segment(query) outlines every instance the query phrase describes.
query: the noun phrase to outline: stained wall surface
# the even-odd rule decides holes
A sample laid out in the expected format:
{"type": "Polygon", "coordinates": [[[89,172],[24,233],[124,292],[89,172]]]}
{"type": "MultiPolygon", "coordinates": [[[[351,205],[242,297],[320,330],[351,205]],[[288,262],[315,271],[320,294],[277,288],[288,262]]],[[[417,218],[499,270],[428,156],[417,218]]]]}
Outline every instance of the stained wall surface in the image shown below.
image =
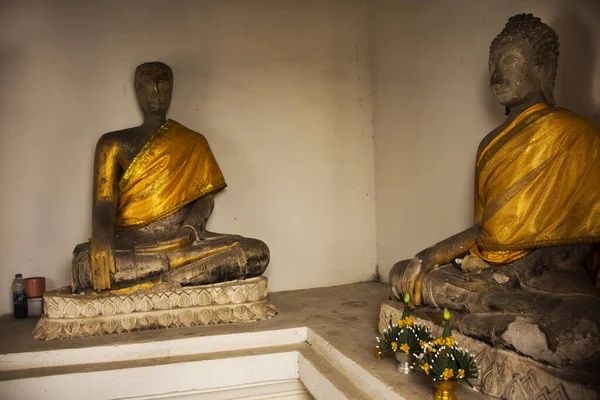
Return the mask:
{"type": "Polygon", "coordinates": [[[325,286],[368,280],[375,271],[375,234],[374,171],[368,50],[368,10],[366,1],[156,1],[4,1],[0,1],[0,250],[0,313],[11,312],[10,285],[15,273],[47,277],[49,289],[70,284],[70,268],[73,246],[90,238],[92,173],[94,145],[102,133],[137,125],[142,122],[133,91],[133,71],[141,62],[161,60],[174,69],[175,85],[170,117],[206,136],[230,186],[218,196],[209,229],[216,232],[235,233],[264,240],[271,249],[272,261],[267,271],[272,291],[325,286]]]}

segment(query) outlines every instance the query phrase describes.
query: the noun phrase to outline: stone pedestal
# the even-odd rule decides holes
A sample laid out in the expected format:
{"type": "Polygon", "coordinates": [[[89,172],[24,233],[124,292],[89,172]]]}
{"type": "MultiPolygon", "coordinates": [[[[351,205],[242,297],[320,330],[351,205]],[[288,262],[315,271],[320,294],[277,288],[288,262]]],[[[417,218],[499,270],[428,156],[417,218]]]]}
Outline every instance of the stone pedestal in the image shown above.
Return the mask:
{"type": "MultiPolygon", "coordinates": [[[[473,353],[481,370],[476,386],[479,390],[494,399],[525,400],[587,400],[598,399],[596,391],[581,384],[564,379],[558,369],[549,367],[513,352],[494,348],[485,343],[463,335],[457,332],[452,332],[457,344],[473,353]]],[[[391,300],[381,304],[378,329],[381,334],[387,327],[390,321],[396,321],[402,316],[403,304],[397,301],[391,300]]],[[[435,336],[441,336],[443,328],[426,320],[415,318],[416,322],[430,327],[435,336]]]]}
{"type": "Polygon", "coordinates": [[[276,310],[267,298],[267,278],[262,276],[241,281],[224,282],[219,284],[187,287],[175,290],[157,291],[126,295],[92,296],[72,294],[69,287],[44,293],[44,314],[37,324],[33,332],[34,338],[42,340],[65,339],[155,329],[226,323],[255,321],[270,318],[276,315],[276,310]]]}

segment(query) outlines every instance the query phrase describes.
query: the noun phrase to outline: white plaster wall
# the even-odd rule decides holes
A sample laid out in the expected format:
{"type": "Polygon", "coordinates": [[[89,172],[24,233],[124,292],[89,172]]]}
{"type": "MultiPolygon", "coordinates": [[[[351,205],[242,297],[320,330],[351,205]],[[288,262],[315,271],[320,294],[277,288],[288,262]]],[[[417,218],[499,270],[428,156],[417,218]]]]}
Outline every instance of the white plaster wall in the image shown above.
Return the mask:
{"type": "Polygon", "coordinates": [[[374,0],[370,2],[371,40],[371,64],[375,142],[378,261],[382,278],[387,279],[390,268],[397,261],[413,257],[416,252],[470,226],[473,221],[473,177],[475,153],[480,140],[503,120],[503,107],[496,103],[488,87],[487,63],[489,46],[494,37],[500,33],[509,17],[517,13],[532,12],[553,27],[560,37],[560,52],[557,82],[557,103],[600,122],[600,3],[596,0],[505,0],[501,1],[463,0],[448,1],[374,0]]]}
{"type": "Polygon", "coordinates": [[[70,283],[71,251],[76,244],[87,240],[91,233],[91,198],[93,153],[96,140],[105,132],[137,125],[142,121],[132,90],[134,68],[143,61],[162,60],[174,69],[175,85],[170,117],[207,136],[230,186],[219,196],[209,229],[219,232],[236,233],[264,240],[271,247],[272,261],[267,271],[272,291],[335,285],[366,280],[373,274],[375,265],[375,229],[374,170],[368,51],[368,12],[366,0],[240,1],[35,1],[1,0],[0,5],[0,295],[0,312],[10,312],[10,284],[17,271],[27,276],[47,276],[49,289],[70,283]]]}

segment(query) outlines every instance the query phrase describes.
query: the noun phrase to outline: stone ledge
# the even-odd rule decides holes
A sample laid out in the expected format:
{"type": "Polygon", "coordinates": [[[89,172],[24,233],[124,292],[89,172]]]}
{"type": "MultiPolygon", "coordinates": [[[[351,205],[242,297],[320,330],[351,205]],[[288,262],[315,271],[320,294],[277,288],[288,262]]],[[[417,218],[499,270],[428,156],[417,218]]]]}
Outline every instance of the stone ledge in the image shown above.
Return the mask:
{"type": "MultiPolygon", "coordinates": [[[[474,353],[481,370],[480,376],[475,386],[482,392],[493,399],[527,400],[595,400],[599,398],[594,390],[585,387],[578,383],[568,381],[555,376],[560,372],[543,365],[533,360],[502,349],[496,349],[481,341],[463,335],[457,332],[453,332],[456,343],[474,353]]],[[[381,334],[387,327],[390,320],[395,321],[402,316],[403,304],[394,300],[389,300],[381,304],[378,329],[381,334]]],[[[442,332],[442,327],[423,319],[415,318],[416,322],[428,326],[436,336],[440,336],[442,332]]]]}
{"type": "Polygon", "coordinates": [[[267,277],[259,277],[241,281],[227,282],[218,284],[188,287],[182,289],[140,293],[127,295],[91,296],[71,294],[66,287],[44,294],[44,314],[35,327],[33,333],[34,338],[40,340],[65,339],[155,329],[226,323],[255,321],[270,318],[276,315],[275,307],[267,300],[267,277]]]}

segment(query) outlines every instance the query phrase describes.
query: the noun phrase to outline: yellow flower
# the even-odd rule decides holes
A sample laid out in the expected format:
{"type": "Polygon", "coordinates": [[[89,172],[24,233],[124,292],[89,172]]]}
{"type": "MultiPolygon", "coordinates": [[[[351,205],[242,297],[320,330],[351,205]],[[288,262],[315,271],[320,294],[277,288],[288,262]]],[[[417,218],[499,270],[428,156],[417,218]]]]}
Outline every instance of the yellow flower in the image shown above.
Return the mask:
{"type": "Polygon", "coordinates": [[[391,345],[392,350],[395,352],[398,348],[398,343],[396,342],[392,342],[391,345]]]}
{"type": "Polygon", "coordinates": [[[454,346],[455,342],[455,338],[454,340],[453,336],[450,336],[446,338],[446,346],[450,346],[448,347],[454,346]]]}
{"type": "Polygon", "coordinates": [[[397,321],[398,327],[403,327],[404,325],[404,321],[401,319],[400,319],[397,321]]]}
{"type": "Polygon", "coordinates": [[[419,344],[422,349],[426,343],[425,341],[421,340],[419,340],[419,344]]]}
{"type": "Polygon", "coordinates": [[[463,369],[459,369],[459,370],[456,377],[459,379],[463,379],[465,376],[465,371],[463,369]]]}
{"type": "Polygon", "coordinates": [[[445,343],[445,339],[442,337],[440,337],[434,341],[434,344],[440,346],[444,345],[445,343]]]}
{"type": "Polygon", "coordinates": [[[414,321],[414,317],[413,316],[409,316],[404,319],[404,322],[406,326],[410,326],[413,325],[414,321]]]}
{"type": "Polygon", "coordinates": [[[444,380],[447,380],[453,377],[454,376],[453,371],[452,369],[446,368],[443,373],[442,375],[443,375],[444,380]]]}
{"type": "Polygon", "coordinates": [[[426,363],[420,366],[420,368],[428,375],[429,375],[430,369],[430,365],[426,363]]]}
{"type": "Polygon", "coordinates": [[[410,350],[410,346],[409,345],[405,343],[400,346],[400,349],[406,353],[407,354],[408,354],[410,350]]]}

